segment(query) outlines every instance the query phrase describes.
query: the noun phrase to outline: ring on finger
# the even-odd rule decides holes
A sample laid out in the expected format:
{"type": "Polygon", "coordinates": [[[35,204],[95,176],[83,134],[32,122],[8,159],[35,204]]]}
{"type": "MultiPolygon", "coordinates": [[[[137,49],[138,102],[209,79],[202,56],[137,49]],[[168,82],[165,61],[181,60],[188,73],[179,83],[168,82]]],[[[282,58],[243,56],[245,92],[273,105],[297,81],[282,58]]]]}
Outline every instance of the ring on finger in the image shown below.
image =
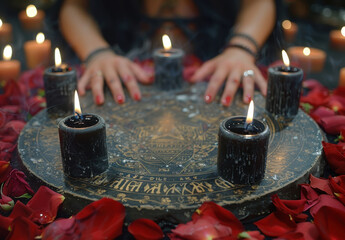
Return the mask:
{"type": "Polygon", "coordinates": [[[103,77],[102,71],[100,70],[96,71],[92,76],[93,77],[103,77]]]}
{"type": "Polygon", "coordinates": [[[243,72],[243,77],[254,77],[254,71],[252,70],[247,70],[243,72]]]}

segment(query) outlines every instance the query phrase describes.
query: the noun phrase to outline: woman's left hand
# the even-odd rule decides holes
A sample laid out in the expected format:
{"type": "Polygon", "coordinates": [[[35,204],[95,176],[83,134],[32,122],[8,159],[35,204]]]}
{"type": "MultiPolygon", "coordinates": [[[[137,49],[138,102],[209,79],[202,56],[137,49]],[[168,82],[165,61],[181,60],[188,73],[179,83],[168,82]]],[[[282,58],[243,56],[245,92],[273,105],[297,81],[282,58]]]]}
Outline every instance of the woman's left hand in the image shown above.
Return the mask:
{"type": "Polygon", "coordinates": [[[229,48],[216,57],[204,63],[194,74],[191,79],[192,82],[198,82],[210,77],[209,83],[204,96],[205,102],[208,103],[212,102],[215,98],[223,83],[225,82],[225,86],[221,98],[221,102],[223,106],[230,106],[231,103],[239,86],[241,81],[243,81],[243,101],[248,104],[251,100],[254,94],[255,84],[257,85],[263,95],[266,96],[267,84],[260,71],[256,66],[254,57],[241,49],[235,48],[229,48]]]}

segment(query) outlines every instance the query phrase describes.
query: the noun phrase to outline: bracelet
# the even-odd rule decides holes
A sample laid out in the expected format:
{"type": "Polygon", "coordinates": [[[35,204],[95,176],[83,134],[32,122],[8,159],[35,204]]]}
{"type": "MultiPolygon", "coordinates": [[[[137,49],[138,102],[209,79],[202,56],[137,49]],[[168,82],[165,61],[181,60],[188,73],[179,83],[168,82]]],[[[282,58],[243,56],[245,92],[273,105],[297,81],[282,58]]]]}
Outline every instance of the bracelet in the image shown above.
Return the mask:
{"type": "Polygon", "coordinates": [[[259,51],[259,46],[255,39],[248,35],[243,33],[233,33],[231,36],[231,38],[236,37],[241,37],[246,39],[250,41],[255,47],[257,52],[259,51]]]}
{"type": "Polygon", "coordinates": [[[232,43],[229,44],[226,46],[225,47],[223,50],[227,49],[228,48],[237,48],[241,49],[245,51],[251,55],[256,59],[257,56],[256,53],[255,53],[249,48],[243,45],[239,44],[230,44],[232,43]]]}
{"type": "Polygon", "coordinates": [[[113,53],[113,49],[110,47],[101,47],[103,48],[99,48],[93,51],[88,55],[84,61],[85,64],[87,64],[93,57],[102,52],[108,51],[112,51],[113,53]]]}

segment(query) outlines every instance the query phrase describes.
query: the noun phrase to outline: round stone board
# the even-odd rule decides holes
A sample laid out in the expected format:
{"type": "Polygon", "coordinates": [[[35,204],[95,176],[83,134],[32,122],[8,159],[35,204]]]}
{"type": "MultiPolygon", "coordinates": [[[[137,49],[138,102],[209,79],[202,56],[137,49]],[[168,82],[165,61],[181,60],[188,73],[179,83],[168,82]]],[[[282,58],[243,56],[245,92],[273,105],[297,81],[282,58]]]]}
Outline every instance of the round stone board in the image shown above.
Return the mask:
{"type": "Polygon", "coordinates": [[[60,119],[50,115],[44,110],[31,119],[20,134],[18,145],[19,156],[24,168],[32,179],[44,184],[61,193],[66,197],[63,207],[71,213],[75,213],[92,201],[105,197],[110,197],[123,203],[126,207],[127,219],[131,220],[143,217],[157,220],[170,218],[179,221],[188,221],[193,211],[206,201],[213,201],[230,210],[240,219],[267,213],[270,207],[270,196],[277,192],[281,198],[294,198],[299,195],[298,184],[306,182],[310,173],[318,176],[320,170],[322,133],[314,121],[301,110],[291,122],[282,124],[264,111],[265,99],[257,93],[254,98],[255,106],[255,117],[264,120],[268,125],[271,131],[265,176],[261,182],[254,186],[234,185],[220,178],[216,169],[218,132],[220,121],[227,117],[237,115],[246,115],[247,105],[242,103],[240,93],[235,99],[230,108],[224,108],[217,102],[206,105],[202,99],[206,84],[198,84],[179,91],[169,92],[160,92],[151,87],[143,87],[143,100],[136,103],[127,97],[126,104],[116,105],[108,92],[105,104],[100,107],[94,105],[90,94],[80,99],[83,112],[98,114],[105,119],[107,126],[107,142],[110,167],[105,173],[90,179],[70,179],[63,175],[57,125],[60,119]]]}

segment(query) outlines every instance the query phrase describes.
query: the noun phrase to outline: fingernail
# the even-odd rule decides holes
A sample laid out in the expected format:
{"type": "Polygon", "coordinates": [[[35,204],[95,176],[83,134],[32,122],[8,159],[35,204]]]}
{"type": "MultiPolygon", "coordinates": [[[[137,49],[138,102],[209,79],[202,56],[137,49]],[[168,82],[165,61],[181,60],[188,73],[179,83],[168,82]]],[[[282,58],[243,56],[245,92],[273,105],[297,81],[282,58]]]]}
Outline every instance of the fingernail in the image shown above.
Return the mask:
{"type": "Polygon", "coordinates": [[[206,95],[204,98],[206,103],[210,103],[212,101],[211,96],[212,95],[206,95]]]}
{"type": "Polygon", "coordinates": [[[118,104],[123,104],[124,102],[124,97],[122,95],[118,95],[116,98],[118,104]]]}
{"type": "Polygon", "coordinates": [[[250,103],[251,99],[252,99],[250,95],[247,95],[245,98],[245,102],[248,103],[250,103]]]}
{"type": "Polygon", "coordinates": [[[103,103],[100,95],[97,95],[96,98],[96,103],[97,105],[101,105],[103,103]]]}
{"type": "Polygon", "coordinates": [[[139,93],[135,93],[134,96],[134,100],[139,101],[140,101],[141,97],[139,93]]]}
{"type": "Polygon", "coordinates": [[[226,96],[228,97],[224,98],[222,102],[224,106],[229,106],[230,103],[232,98],[230,96],[226,96]]]}

